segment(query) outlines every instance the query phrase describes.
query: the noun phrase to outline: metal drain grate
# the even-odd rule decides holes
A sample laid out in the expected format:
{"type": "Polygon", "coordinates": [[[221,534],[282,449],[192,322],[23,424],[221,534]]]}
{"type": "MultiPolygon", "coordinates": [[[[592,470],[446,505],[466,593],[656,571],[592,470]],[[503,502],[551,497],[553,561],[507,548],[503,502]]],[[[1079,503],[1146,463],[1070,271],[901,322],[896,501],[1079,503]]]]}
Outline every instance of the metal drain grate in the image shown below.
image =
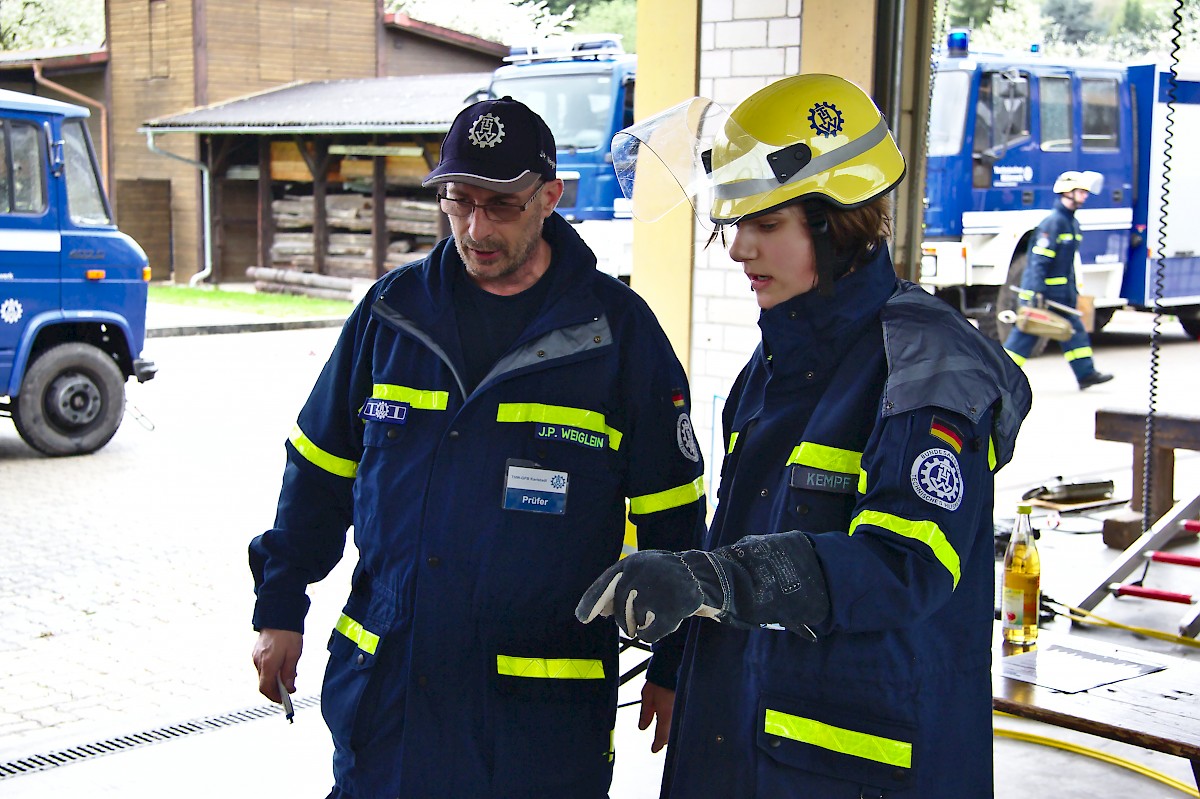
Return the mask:
{"type": "MultiPolygon", "coordinates": [[[[182,723],[130,734],[43,754],[34,755],[0,764],[0,781],[81,761],[222,728],[283,713],[281,706],[272,704],[199,719],[190,720],[182,723]]],[[[319,695],[293,699],[293,705],[297,710],[319,705],[319,695]]]]}

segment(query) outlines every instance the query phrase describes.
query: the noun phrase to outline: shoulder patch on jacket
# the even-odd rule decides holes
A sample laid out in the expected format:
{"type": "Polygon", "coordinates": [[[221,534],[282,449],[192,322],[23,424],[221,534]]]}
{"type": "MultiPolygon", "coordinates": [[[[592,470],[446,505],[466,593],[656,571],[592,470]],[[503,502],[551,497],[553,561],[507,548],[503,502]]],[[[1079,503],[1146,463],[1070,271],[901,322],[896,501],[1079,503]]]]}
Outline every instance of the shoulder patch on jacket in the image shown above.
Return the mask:
{"type": "Polygon", "coordinates": [[[681,453],[692,462],[699,462],[700,458],[699,448],[689,416],[685,413],[680,413],[677,422],[677,443],[681,453]]]}
{"type": "Polygon", "coordinates": [[[931,435],[941,440],[957,454],[961,453],[963,439],[962,435],[955,426],[941,418],[934,416],[931,423],[930,432],[931,435]]]}
{"type": "Polygon", "coordinates": [[[960,467],[952,452],[941,448],[932,448],[923,452],[915,458],[910,471],[910,480],[915,493],[924,501],[952,511],[957,510],[961,504],[964,493],[964,483],[960,467]]]}

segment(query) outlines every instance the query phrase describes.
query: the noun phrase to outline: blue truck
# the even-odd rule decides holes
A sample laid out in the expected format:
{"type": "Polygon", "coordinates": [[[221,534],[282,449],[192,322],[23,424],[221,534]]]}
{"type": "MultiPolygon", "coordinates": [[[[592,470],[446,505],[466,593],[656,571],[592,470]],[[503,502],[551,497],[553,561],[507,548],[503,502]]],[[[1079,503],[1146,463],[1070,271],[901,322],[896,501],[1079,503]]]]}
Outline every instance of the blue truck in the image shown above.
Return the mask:
{"type": "Polygon", "coordinates": [[[954,31],[935,65],[927,154],[925,229],[919,282],[978,321],[981,330],[1003,341],[1008,325],[996,317],[1015,307],[1031,234],[1056,200],[1051,185],[1065,170],[1094,171],[1103,175],[1103,187],[1075,214],[1084,234],[1076,270],[1080,291],[1094,309],[1094,329],[1102,328],[1117,309],[1149,310],[1157,306],[1176,316],[1190,337],[1200,337],[1200,228],[1191,222],[1200,206],[1200,161],[1190,143],[1200,131],[1200,71],[1184,65],[1173,74],[1158,64],[1129,65],[1055,59],[1032,53],[1008,54],[972,52],[965,31],[954,31]],[[1173,107],[1172,148],[1167,151],[1167,102],[1173,107]],[[1170,176],[1164,203],[1164,175],[1169,162],[1170,176]]]}
{"type": "Polygon", "coordinates": [[[0,89],[0,415],[11,416],[21,439],[40,452],[52,456],[92,453],[106,444],[116,432],[124,415],[126,381],[132,376],[142,383],[155,375],[155,363],[142,358],[150,268],[143,249],[115,226],[85,121],[90,112],[81,106],[0,89]]]}
{"type": "Polygon", "coordinates": [[[565,37],[512,47],[504,65],[494,72],[488,91],[491,97],[510,96],[525,103],[544,118],[556,137],[558,173],[566,187],[557,209],[576,229],[597,255],[599,269],[628,282],[632,258],[632,217],[613,170],[610,142],[615,132],[633,123],[634,86],[636,75],[636,56],[624,53],[619,34],[597,34],[565,37]]]}

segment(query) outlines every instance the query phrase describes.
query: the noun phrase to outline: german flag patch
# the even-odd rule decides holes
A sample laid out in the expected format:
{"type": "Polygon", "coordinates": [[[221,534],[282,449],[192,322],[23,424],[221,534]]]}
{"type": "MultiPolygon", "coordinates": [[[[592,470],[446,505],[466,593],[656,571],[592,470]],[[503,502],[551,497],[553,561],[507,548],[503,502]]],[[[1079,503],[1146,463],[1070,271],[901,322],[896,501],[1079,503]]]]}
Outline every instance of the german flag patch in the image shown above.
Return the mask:
{"type": "Polygon", "coordinates": [[[957,454],[961,453],[963,439],[962,435],[955,426],[944,420],[934,416],[931,424],[930,433],[933,436],[941,440],[952,449],[957,454]]]}
{"type": "Polygon", "coordinates": [[[684,393],[682,389],[677,388],[672,390],[671,394],[672,402],[676,408],[682,408],[685,404],[684,393]]]}

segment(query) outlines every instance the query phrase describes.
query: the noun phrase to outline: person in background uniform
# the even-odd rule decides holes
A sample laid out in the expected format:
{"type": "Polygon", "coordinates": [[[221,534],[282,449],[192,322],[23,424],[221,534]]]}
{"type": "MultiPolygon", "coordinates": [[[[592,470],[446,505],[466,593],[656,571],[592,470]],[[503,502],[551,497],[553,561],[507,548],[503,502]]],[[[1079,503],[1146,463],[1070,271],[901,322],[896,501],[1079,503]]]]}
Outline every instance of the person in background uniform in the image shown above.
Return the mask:
{"type": "MultiPolygon", "coordinates": [[[[454,121],[425,185],[435,187],[454,232],[425,258],[382,277],[350,316],[286,443],[287,462],[274,527],[251,541],[249,554],[256,595],[252,624],[260,632],[253,654],[262,694],[279,702],[277,679],[294,692],[309,585],[325,577],[342,556],[347,529],[353,525],[358,559],[345,609],[331,634],[320,704],[335,745],[333,797],[363,799],[548,796],[606,798],[612,773],[618,670],[617,630],[582,628],[572,616],[578,597],[596,575],[621,556],[627,509],[643,545],[671,549],[695,546],[704,530],[703,466],[689,418],[689,395],[684,371],[649,307],[623,283],[598,271],[594,255],[554,208],[564,189],[555,172],[555,140],[542,119],[520,102],[505,98],[469,105],[454,121]]],[[[656,645],[643,692],[642,728],[657,717],[659,748],[666,742],[682,636],[656,645]]]]}
{"type": "Polygon", "coordinates": [[[576,612],[582,622],[610,614],[627,633],[653,642],[691,617],[661,792],[668,799],[726,798],[930,799],[992,796],[991,654],[994,584],[993,505],[995,471],[1009,460],[1032,395],[1022,370],[951,307],[895,274],[887,247],[891,191],[904,177],[904,162],[877,107],[860,88],[839,77],[811,74],[784,78],[738,104],[705,157],[715,186],[709,214],[715,224],[736,229],[728,254],[740,264],[758,301],[761,343],[734,383],[723,409],[724,451],[716,511],[702,550],[638,552],[605,571],[582,597],[576,612]]]}
{"type": "MultiPolygon", "coordinates": [[[[1046,299],[1072,308],[1076,307],[1078,296],[1075,268],[1075,260],[1082,238],[1079,222],[1075,219],[1075,211],[1083,205],[1102,179],[1099,173],[1068,171],[1058,177],[1052,189],[1060,197],[1051,213],[1039,224],[1030,241],[1027,264],[1022,277],[1020,297],[1023,302],[1033,302],[1038,295],[1046,299]]],[[[1072,370],[1081,390],[1110,381],[1114,376],[1096,370],[1089,337],[1080,318],[1072,314],[1063,314],[1075,332],[1069,340],[1057,342],[1072,370]]],[[[1035,347],[1039,337],[1019,331],[1014,325],[1003,346],[1016,363],[1023,366],[1035,347]]]]}

